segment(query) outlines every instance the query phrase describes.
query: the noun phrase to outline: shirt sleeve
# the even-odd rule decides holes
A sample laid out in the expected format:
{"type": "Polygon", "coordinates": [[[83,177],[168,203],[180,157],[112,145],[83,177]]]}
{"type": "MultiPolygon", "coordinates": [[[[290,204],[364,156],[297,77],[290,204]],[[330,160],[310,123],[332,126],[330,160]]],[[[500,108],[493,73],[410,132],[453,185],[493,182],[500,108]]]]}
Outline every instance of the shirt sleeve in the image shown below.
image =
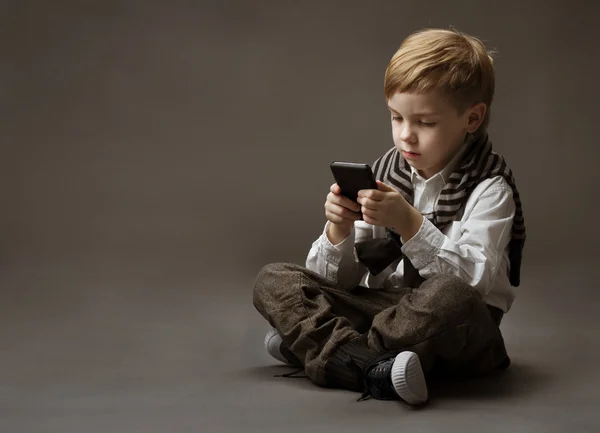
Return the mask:
{"type": "Polygon", "coordinates": [[[457,240],[452,240],[441,232],[435,225],[425,218],[417,234],[403,245],[402,250],[422,276],[427,279],[435,275],[444,273],[456,275],[477,289],[484,295],[489,292],[497,274],[500,263],[510,240],[515,208],[512,190],[503,179],[497,179],[477,195],[474,191],[465,208],[465,215],[460,224],[460,235],[457,240]]]}
{"type": "Polygon", "coordinates": [[[306,259],[306,268],[317,273],[326,278],[338,286],[339,288],[347,290],[359,285],[366,272],[366,268],[357,258],[354,245],[357,240],[368,238],[372,238],[373,227],[363,221],[356,221],[354,227],[349,236],[337,245],[333,245],[329,240],[326,233],[328,227],[330,223],[327,222],[321,235],[313,243],[306,259]]]}

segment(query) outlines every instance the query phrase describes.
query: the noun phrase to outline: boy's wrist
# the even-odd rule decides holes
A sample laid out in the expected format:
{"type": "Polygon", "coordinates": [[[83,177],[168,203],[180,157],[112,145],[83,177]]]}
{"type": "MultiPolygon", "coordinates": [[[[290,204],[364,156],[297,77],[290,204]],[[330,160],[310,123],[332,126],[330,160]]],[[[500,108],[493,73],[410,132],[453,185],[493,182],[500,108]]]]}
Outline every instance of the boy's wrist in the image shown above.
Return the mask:
{"type": "Polygon", "coordinates": [[[352,231],[353,225],[341,225],[330,222],[326,232],[327,237],[329,241],[333,245],[338,245],[350,235],[352,231]]]}
{"type": "Polygon", "coordinates": [[[395,229],[402,238],[403,242],[407,242],[417,234],[421,227],[423,223],[423,216],[417,209],[410,205],[406,217],[403,221],[403,224],[398,225],[395,229]]]}

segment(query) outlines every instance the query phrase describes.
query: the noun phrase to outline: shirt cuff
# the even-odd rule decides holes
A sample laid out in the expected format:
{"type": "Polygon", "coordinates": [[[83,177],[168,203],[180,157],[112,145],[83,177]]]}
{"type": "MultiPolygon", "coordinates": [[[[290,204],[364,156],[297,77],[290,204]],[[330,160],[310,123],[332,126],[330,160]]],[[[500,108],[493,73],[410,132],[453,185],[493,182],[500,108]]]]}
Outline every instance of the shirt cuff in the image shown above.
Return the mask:
{"type": "Polygon", "coordinates": [[[426,218],[423,218],[423,222],[418,231],[413,237],[403,244],[402,251],[411,262],[416,269],[421,270],[434,261],[440,250],[445,240],[445,235],[430,221],[426,218]]]}
{"type": "Polygon", "coordinates": [[[333,245],[329,240],[327,236],[327,232],[330,222],[328,221],[322,234],[321,247],[326,259],[326,261],[337,265],[345,255],[354,254],[354,249],[355,229],[353,228],[348,236],[342,241],[336,245],[333,245]]]}

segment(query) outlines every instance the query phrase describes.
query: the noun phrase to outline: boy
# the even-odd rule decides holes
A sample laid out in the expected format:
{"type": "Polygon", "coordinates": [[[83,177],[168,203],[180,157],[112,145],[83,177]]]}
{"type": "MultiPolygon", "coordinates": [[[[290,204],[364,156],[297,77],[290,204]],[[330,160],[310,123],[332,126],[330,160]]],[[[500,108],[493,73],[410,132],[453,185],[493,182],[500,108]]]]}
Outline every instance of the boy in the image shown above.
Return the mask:
{"type": "Polygon", "coordinates": [[[268,264],[258,274],[254,289],[254,305],[273,327],[265,341],[269,353],[281,361],[303,368],[307,376],[317,385],[364,392],[362,397],[399,400],[418,405],[428,400],[427,380],[436,377],[461,377],[486,374],[509,366],[510,362],[499,327],[503,314],[509,311],[515,296],[511,286],[518,286],[525,231],[519,195],[510,169],[501,156],[493,152],[486,130],[495,87],[492,59],[479,39],[455,31],[431,29],[409,35],[392,58],[385,73],[385,96],[390,111],[394,146],[372,165],[379,188],[360,192],[356,203],[340,195],[340,186],[333,184],[324,205],[327,221],[320,237],[312,244],[305,267],[289,264],[268,264]]]}

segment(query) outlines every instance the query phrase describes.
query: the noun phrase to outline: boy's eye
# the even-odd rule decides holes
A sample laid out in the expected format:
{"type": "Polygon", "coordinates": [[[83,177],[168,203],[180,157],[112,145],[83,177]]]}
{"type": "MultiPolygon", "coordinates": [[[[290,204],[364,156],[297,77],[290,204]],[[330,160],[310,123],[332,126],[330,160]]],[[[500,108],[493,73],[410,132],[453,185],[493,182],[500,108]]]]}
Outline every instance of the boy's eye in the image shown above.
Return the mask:
{"type": "Polygon", "coordinates": [[[421,121],[420,123],[425,126],[433,126],[437,123],[433,122],[427,122],[421,121]]]}
{"type": "Polygon", "coordinates": [[[401,121],[402,119],[401,117],[397,116],[393,116],[392,119],[394,121],[401,121]]]}

